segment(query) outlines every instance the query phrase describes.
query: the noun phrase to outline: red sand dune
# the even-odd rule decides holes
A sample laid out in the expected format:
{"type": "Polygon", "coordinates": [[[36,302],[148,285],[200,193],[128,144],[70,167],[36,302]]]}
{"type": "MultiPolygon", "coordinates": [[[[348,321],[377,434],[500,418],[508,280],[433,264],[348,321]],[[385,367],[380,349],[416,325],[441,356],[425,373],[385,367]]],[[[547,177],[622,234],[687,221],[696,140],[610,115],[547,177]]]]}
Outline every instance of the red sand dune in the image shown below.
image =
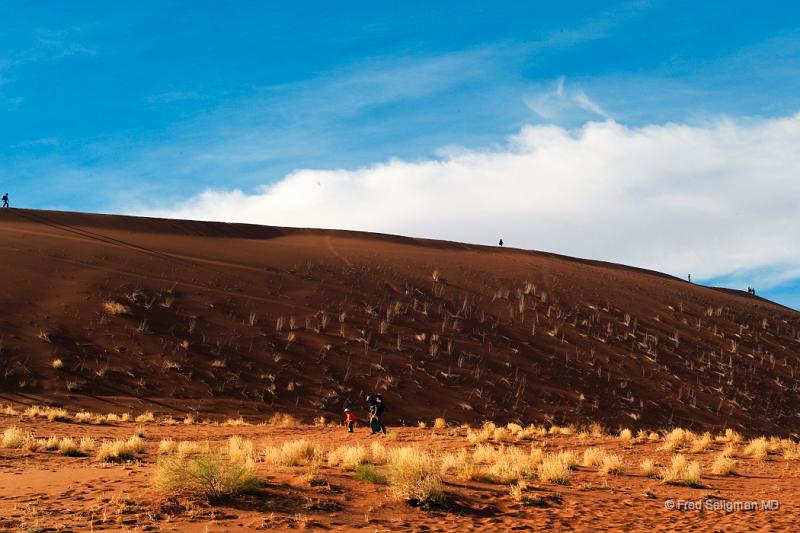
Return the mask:
{"type": "Polygon", "coordinates": [[[784,435],[800,425],[796,375],[800,369],[800,313],[746,293],[698,286],[657,272],[542,253],[364,233],[10,209],[0,211],[0,307],[0,401],[27,404],[44,402],[103,411],[145,410],[225,416],[288,411],[307,418],[321,414],[337,417],[348,404],[362,410],[365,393],[380,390],[388,401],[387,420],[394,425],[441,416],[451,421],[601,422],[607,425],[722,427],[784,435]],[[120,303],[127,311],[116,315],[103,308],[106,302],[120,303]],[[52,360],[61,359],[63,368],[53,368],[52,360]]]}

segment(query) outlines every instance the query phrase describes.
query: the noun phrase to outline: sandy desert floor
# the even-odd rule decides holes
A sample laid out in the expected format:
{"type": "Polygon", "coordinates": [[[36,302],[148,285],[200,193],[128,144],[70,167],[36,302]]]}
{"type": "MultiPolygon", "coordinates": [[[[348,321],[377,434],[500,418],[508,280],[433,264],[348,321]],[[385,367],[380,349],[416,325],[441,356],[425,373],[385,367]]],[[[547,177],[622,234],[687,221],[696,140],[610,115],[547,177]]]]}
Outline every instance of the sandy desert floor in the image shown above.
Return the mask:
{"type": "MultiPolygon", "coordinates": [[[[304,425],[284,427],[252,423],[246,425],[149,422],[110,422],[103,425],[27,417],[21,413],[0,416],[0,432],[12,426],[43,440],[48,437],[94,438],[98,447],[103,440],[126,439],[138,431],[143,435],[144,449],[132,462],[105,463],[92,450],[82,457],[67,457],[55,451],[0,448],[0,531],[91,531],[114,530],[179,531],[277,530],[300,529],[390,531],[502,531],[523,530],[792,531],[798,521],[800,461],[787,450],[796,450],[789,441],[772,441],[764,459],[754,458],[746,440],[726,443],[724,435],[714,436],[700,453],[690,453],[703,436],[695,435],[672,451],[664,451],[666,430],[655,440],[620,437],[618,433],[597,435],[576,428],[544,429],[518,438],[501,428],[499,433],[489,432],[487,443],[471,443],[466,435],[480,436],[480,428],[390,428],[389,435],[372,437],[364,426],[349,434],[341,427],[304,425]],[[270,465],[257,458],[256,471],[264,486],[255,491],[215,502],[166,494],[152,484],[163,440],[208,442],[211,447],[224,446],[233,435],[253,441],[257,455],[266,446],[307,438],[327,453],[343,445],[381,443],[390,457],[397,448],[412,446],[440,457],[464,449],[470,458],[480,446],[519,450],[526,456],[533,447],[549,453],[571,449],[578,458],[567,485],[541,481],[534,473],[523,484],[459,474],[462,465],[443,475],[445,503],[428,507],[413,506],[396,495],[391,483],[359,481],[353,470],[322,461],[310,476],[307,464],[294,467],[270,465]],[[701,467],[700,487],[673,485],[642,474],[640,463],[647,458],[664,468],[678,451],[701,467]],[[603,474],[598,466],[585,466],[584,450],[595,447],[622,457],[624,474],[603,474]],[[712,475],[712,464],[725,447],[731,447],[736,465],[733,475],[712,475]],[[754,502],[755,509],[734,508],[754,502]],[[521,487],[515,498],[511,488],[521,487]],[[703,509],[684,508],[696,504],[703,509]]],[[[373,468],[380,475],[386,467],[378,465],[373,468]]]]}

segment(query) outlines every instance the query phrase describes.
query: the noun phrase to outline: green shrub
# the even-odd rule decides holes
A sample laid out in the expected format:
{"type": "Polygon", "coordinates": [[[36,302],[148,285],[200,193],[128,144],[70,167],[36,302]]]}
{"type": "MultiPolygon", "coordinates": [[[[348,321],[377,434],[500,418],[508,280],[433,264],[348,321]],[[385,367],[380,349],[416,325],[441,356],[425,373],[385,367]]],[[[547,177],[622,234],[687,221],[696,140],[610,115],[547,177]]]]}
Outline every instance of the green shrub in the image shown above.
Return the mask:
{"type": "Polygon", "coordinates": [[[260,488],[262,484],[256,475],[254,463],[242,460],[235,460],[220,454],[199,455],[160,459],[157,465],[153,483],[156,488],[172,496],[182,496],[209,499],[209,501],[234,496],[260,488]]]}

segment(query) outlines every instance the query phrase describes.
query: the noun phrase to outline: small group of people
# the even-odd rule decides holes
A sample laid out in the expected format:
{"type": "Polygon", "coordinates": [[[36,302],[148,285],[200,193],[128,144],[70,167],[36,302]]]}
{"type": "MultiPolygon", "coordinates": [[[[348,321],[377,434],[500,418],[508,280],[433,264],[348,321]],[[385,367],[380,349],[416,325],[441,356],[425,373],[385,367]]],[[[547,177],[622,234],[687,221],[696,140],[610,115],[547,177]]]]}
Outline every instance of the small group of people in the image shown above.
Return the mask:
{"type": "Polygon", "coordinates": [[[3,204],[2,207],[5,208],[9,208],[9,197],[8,193],[6,193],[2,196],[2,200],[3,204]]]}
{"type": "MultiPolygon", "coordinates": [[[[381,433],[386,434],[387,432],[386,428],[382,421],[382,417],[386,407],[385,402],[381,394],[369,394],[366,398],[368,406],[368,411],[369,425],[371,430],[371,434],[381,433]]],[[[345,423],[348,428],[348,432],[353,433],[355,425],[357,421],[355,414],[350,408],[345,408],[345,423]]]]}
{"type": "Polygon", "coordinates": [[[756,293],[754,288],[748,286],[748,288],[747,290],[749,295],[755,295],[756,293]]]}

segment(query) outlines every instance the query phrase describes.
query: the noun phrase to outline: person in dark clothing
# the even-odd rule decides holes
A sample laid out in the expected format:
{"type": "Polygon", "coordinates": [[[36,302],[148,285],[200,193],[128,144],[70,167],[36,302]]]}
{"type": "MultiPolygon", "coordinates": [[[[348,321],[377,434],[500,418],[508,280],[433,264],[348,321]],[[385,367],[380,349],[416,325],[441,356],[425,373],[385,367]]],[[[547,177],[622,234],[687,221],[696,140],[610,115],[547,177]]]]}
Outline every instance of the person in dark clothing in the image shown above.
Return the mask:
{"type": "Polygon", "coordinates": [[[499,246],[502,247],[503,245],[504,244],[502,239],[500,239],[499,242],[499,246]]]}
{"type": "Polygon", "coordinates": [[[371,432],[373,435],[380,432],[386,435],[387,431],[382,421],[382,417],[385,407],[382,396],[379,394],[371,394],[367,396],[367,401],[369,408],[369,417],[371,432]]]}
{"type": "Polygon", "coordinates": [[[1,207],[5,208],[9,208],[9,198],[8,193],[6,193],[2,196],[3,206],[1,207]]]}

